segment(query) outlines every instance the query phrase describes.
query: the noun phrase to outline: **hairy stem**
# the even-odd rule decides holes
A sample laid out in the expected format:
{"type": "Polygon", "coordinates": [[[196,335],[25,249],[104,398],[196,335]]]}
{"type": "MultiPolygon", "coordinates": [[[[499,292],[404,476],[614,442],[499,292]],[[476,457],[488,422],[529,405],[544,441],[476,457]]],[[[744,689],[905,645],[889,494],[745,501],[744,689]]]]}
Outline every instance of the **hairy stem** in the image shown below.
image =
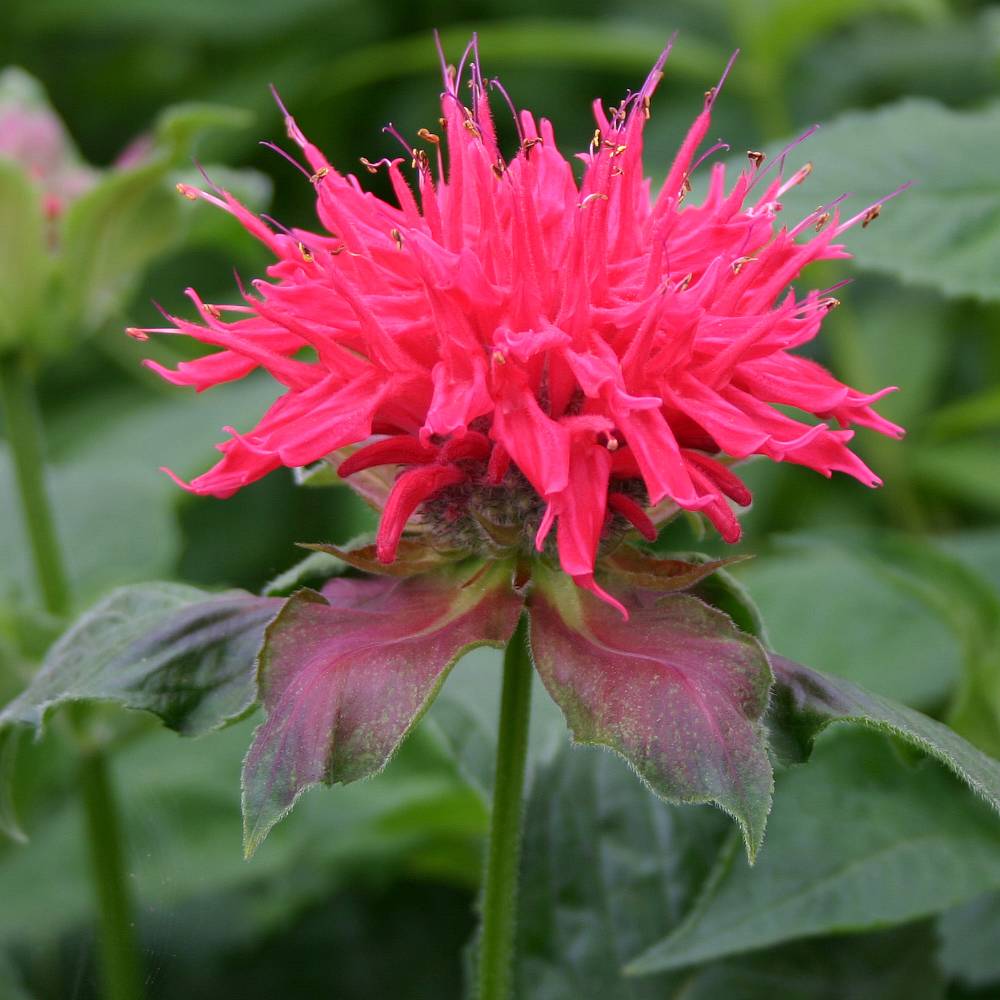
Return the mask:
{"type": "Polygon", "coordinates": [[[509,1000],[511,990],[523,805],[523,790],[528,740],[532,678],[532,664],[528,644],[527,617],[523,616],[507,647],[504,663],[491,825],[482,898],[482,926],[478,972],[479,1000],[509,1000]]]}
{"type": "Polygon", "coordinates": [[[116,807],[106,754],[99,748],[83,750],[79,766],[80,788],[84,808],[92,876],[100,914],[100,954],[105,997],[109,1000],[138,1000],[143,994],[131,899],[127,887],[120,822],[116,807]]]}

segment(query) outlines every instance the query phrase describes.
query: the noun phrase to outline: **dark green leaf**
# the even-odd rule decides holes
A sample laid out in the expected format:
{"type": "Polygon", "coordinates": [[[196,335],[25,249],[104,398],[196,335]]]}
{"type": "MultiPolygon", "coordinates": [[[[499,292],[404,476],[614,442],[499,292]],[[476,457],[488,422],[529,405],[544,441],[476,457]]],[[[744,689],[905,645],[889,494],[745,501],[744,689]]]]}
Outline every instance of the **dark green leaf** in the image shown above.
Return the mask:
{"type": "Polygon", "coordinates": [[[521,880],[516,968],[517,996],[539,1000],[653,1000],[671,997],[678,978],[628,979],[620,972],[627,959],[678,924],[698,892],[731,828],[715,809],[670,805],[651,795],[616,757],[587,747],[572,747],[563,742],[556,756],[537,770],[527,807],[521,880]]]}
{"type": "Polygon", "coordinates": [[[927,612],[920,597],[887,576],[878,561],[864,558],[864,544],[807,536],[781,537],[777,551],[736,567],[735,572],[754,597],[767,624],[768,645],[791,658],[815,665],[817,669],[853,680],[897,700],[921,706],[937,705],[948,697],[960,675],[961,651],[946,625],[927,612]]]}
{"type": "Polygon", "coordinates": [[[743,957],[710,964],[687,978],[673,1000],[840,1000],[945,1000],[945,980],[935,960],[936,941],[933,927],[927,922],[878,933],[853,935],[796,942],[743,957]]]}
{"type": "Polygon", "coordinates": [[[942,967],[952,976],[972,986],[981,987],[993,984],[1000,985],[1000,950],[996,947],[1000,937],[1000,891],[996,891],[946,913],[940,919],[938,924],[942,967]]]}
{"type": "MultiPolygon", "coordinates": [[[[1000,824],[995,816],[936,765],[907,770],[885,740],[876,734],[844,733],[820,744],[809,767],[793,769],[779,776],[767,845],[754,869],[738,857],[722,858],[707,890],[679,929],[643,954],[629,966],[634,974],[651,974],[804,937],[885,927],[938,913],[1000,885],[1000,824]]],[[[776,688],[780,695],[788,673],[778,669],[776,688]]],[[[963,752],[982,759],[972,747],[963,752]]],[[[979,761],[964,770],[983,769],[979,761]]],[[[927,719],[928,726],[948,731],[927,719]]],[[[901,726],[882,724],[896,732],[901,726]]]]}
{"type": "Polygon", "coordinates": [[[880,218],[867,229],[852,232],[847,242],[861,267],[894,275],[909,283],[926,285],[951,296],[970,296],[995,302],[1000,296],[996,275],[1000,269],[1000,183],[989,144],[1000,134],[1000,103],[971,111],[955,111],[929,100],[907,99],[875,111],[849,112],[828,125],[795,153],[796,160],[812,160],[818,167],[807,183],[787,193],[782,214],[795,222],[820,204],[851,191],[847,212],[859,211],[907,181],[915,181],[914,187],[885,206],[880,218]]]}
{"type": "Polygon", "coordinates": [[[168,726],[188,736],[207,732],[243,715],[256,701],[254,662],[266,623],[275,615],[282,602],[276,598],[262,598],[240,591],[216,595],[178,584],[152,583],[118,589],[81,617],[53,647],[27,689],[0,712],[0,728],[20,724],[41,728],[49,714],[59,705],[80,701],[106,701],[155,713],[168,726]]]}
{"type": "Polygon", "coordinates": [[[775,680],[769,712],[769,723],[775,736],[775,747],[785,760],[793,763],[808,759],[812,745],[819,733],[833,723],[849,723],[872,729],[898,738],[938,760],[951,770],[996,811],[1000,814],[1000,762],[982,752],[940,722],[842,679],[828,676],[773,654],[771,659],[775,680]]]}

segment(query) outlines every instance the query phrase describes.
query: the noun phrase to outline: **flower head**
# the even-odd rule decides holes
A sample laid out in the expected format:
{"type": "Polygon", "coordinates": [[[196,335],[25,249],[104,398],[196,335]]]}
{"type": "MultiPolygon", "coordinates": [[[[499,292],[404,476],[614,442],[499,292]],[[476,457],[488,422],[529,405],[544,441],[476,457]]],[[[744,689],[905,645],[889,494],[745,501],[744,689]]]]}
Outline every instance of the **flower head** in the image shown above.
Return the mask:
{"type": "Polygon", "coordinates": [[[712,166],[702,202],[686,204],[692,173],[718,145],[701,154],[719,87],[710,89],[658,192],[652,192],[642,161],[643,134],[666,51],[640,89],[610,110],[595,101],[596,128],[579,176],[559,151],[550,123],[512,108],[520,142],[508,151],[497,140],[489,99],[494,90],[510,105],[505,90],[482,77],[474,41],[462,62],[470,61],[468,98],[462,71],[445,67],[440,135],[423,128],[402,157],[364,164],[370,172],[386,170],[397,204],[381,200],[332,166],[285,111],[287,131],[308,163],[321,229],[281,229],[251,213],[227,192],[182,187],[182,195],[206,200],[231,213],[274,254],[275,262],[235,306],[208,305],[189,289],[200,320],[174,318],[162,332],[184,333],[221,350],[171,370],[146,362],[171,382],[202,390],[263,368],[285,389],[253,430],[229,433],[220,463],[184,486],[196,493],[225,497],[281,466],[298,467],[334,456],[345,479],[385,464],[399,469],[385,498],[377,544],[379,559],[390,563],[413,516],[439,546],[469,550],[547,545],[576,583],[601,593],[593,575],[602,544],[632,527],[649,536],[664,513],[682,508],[703,513],[730,543],[741,534],[729,501],[746,506],[751,494],[726,461],[757,454],[878,485],[879,480],[848,447],[854,424],[897,436],[901,431],[870,407],[889,388],[868,396],[843,385],[819,365],[790,352],[815,337],[834,300],[819,290],[797,295],[789,286],[808,263],[847,256],[837,238],[851,225],[874,217],[876,205],[842,222],[834,203],[787,228],[777,223],[783,193],[806,178],[809,166],[782,178],[788,148],[771,160],[750,152],[748,166],[728,186],[725,165],[712,166]],[[796,420],[774,404],[795,408],[820,422],[796,420]]]}

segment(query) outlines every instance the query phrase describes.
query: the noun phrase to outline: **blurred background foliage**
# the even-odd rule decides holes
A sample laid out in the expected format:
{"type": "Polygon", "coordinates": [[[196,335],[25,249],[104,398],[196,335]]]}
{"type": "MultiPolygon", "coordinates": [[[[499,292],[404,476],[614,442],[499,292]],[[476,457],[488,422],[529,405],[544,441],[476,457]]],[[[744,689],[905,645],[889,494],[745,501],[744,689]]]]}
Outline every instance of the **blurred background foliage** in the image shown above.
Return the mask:
{"type": "MultiPolygon", "coordinates": [[[[672,31],[680,31],[647,133],[649,171],[663,173],[702,96],[736,46],[742,50],[712,127],[734,150],[774,150],[816,121],[824,128],[794,155],[817,169],[785,208],[795,218],[847,190],[859,209],[907,179],[918,183],[848,241],[857,261],[816,271],[817,286],[852,277],[812,354],[862,391],[892,383],[904,390],[884,401],[882,412],[908,427],[901,445],[861,433],[860,451],[887,481],[872,493],[851,481],[760,462],[747,468],[755,499],[740,550],[759,556],[737,568],[752,589],[775,649],[947,719],[979,745],[1000,751],[1000,6],[970,0],[6,0],[0,65],[19,65],[41,81],[86,160],[108,165],[168,104],[214,101],[252,114],[252,124],[228,112],[197,143],[210,175],[285,223],[310,226],[311,186],[278,156],[257,142],[284,139],[268,87],[273,82],[310,137],[341,167],[397,153],[380,126],[392,120],[406,135],[436,121],[439,88],[432,27],[456,57],[474,28],[488,72],[502,77],[515,102],[553,120],[564,151],[585,148],[592,130],[588,105],[594,96],[615,99],[641,80],[672,31]]],[[[817,851],[847,866],[905,848],[915,827],[934,826],[884,774],[884,750],[871,737],[831,740],[822,767],[833,789],[824,801],[811,793],[823,771],[784,775],[762,866],[801,866],[800,888],[813,906],[812,918],[769,909],[763,936],[741,937],[718,912],[705,912],[679,945],[686,971],[626,980],[618,973],[627,961],[672,930],[691,903],[727,832],[708,807],[674,810],[652,801],[615,759],[565,747],[562,722],[542,707],[536,715],[521,951],[523,996],[534,997],[928,998],[997,997],[1000,884],[995,828],[942,824],[924,861],[948,878],[921,895],[878,883],[897,909],[875,921],[850,909],[858,887],[836,881],[819,888],[805,874],[817,851]],[[784,816],[811,811],[816,837],[798,851],[782,841],[784,816]],[[874,796],[852,807],[850,789],[861,778],[874,796]]],[[[476,653],[449,681],[439,706],[379,779],[309,796],[249,865],[241,860],[237,778],[252,721],[204,741],[181,741],[146,720],[109,715],[150,997],[458,997],[485,827],[484,765],[489,759],[497,663],[476,653]]],[[[267,259],[233,220],[177,199],[181,215],[128,298],[77,331],[46,362],[41,377],[50,481],[78,608],[118,584],[154,578],[257,589],[295,560],[294,541],[343,541],[369,526],[368,515],[342,488],[302,489],[277,473],[225,503],[188,497],[155,470],[167,464],[186,477],[205,468],[221,424],[250,425],[274,390],[262,379],[217,389],[200,399],[161,383],[139,366],[143,356],[169,361],[187,346],[173,342],[137,346],[121,332],[126,325],[157,325],[153,301],[183,309],[182,288],[195,283],[207,302],[234,298],[233,266],[246,278],[261,272],[267,259]]],[[[58,724],[39,745],[25,747],[15,793],[31,843],[0,844],[0,1000],[98,997],[88,888],[69,750],[58,724]]],[[[6,452],[0,442],[0,702],[18,690],[60,625],[38,609],[6,452]]],[[[915,774],[942,812],[976,807],[936,772],[915,774]]],[[[673,549],[720,548],[680,522],[662,543],[673,549]]],[[[125,266],[147,263],[142,248],[111,242],[125,266]]],[[[743,870],[714,875],[738,899],[743,870]]],[[[171,166],[171,181],[197,173],[187,160],[171,166]]]]}

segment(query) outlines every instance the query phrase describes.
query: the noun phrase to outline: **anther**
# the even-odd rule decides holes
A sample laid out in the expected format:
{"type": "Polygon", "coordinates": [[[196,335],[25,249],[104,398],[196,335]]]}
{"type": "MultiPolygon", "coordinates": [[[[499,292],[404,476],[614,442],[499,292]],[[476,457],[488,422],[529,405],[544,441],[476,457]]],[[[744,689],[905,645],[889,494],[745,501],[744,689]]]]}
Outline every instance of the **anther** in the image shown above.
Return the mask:
{"type": "Polygon", "coordinates": [[[179,193],[187,199],[192,201],[197,200],[197,194],[195,190],[188,185],[181,183],[177,183],[176,188],[179,193]]]}
{"type": "Polygon", "coordinates": [[[221,320],[222,316],[221,311],[217,306],[210,304],[205,304],[205,311],[216,320],[221,320]]]}
{"type": "Polygon", "coordinates": [[[738,275],[746,263],[748,263],[756,260],[759,258],[748,256],[742,256],[733,261],[730,266],[734,275],[738,275]]]}
{"type": "Polygon", "coordinates": [[[834,297],[828,297],[821,300],[818,304],[829,312],[840,305],[840,300],[834,297]]]}
{"type": "Polygon", "coordinates": [[[680,292],[686,290],[689,286],[693,278],[693,273],[687,273],[675,287],[675,292],[680,292]]]}
{"type": "Polygon", "coordinates": [[[767,156],[763,152],[751,150],[748,150],[746,155],[754,168],[760,168],[767,156]]]}
{"type": "Polygon", "coordinates": [[[578,207],[582,208],[589,203],[595,200],[608,200],[608,196],[606,194],[599,192],[594,192],[585,197],[580,203],[578,207]]]}
{"type": "Polygon", "coordinates": [[[313,255],[307,246],[302,242],[300,241],[296,243],[302,259],[305,263],[312,263],[314,259],[313,255]]]}
{"type": "Polygon", "coordinates": [[[496,162],[490,166],[492,171],[497,179],[502,179],[506,166],[501,158],[498,158],[496,162]]]}
{"type": "Polygon", "coordinates": [[[148,334],[144,330],[133,327],[128,327],[125,332],[128,336],[140,342],[145,342],[150,339],[148,334]]]}
{"type": "Polygon", "coordinates": [[[399,229],[394,228],[389,232],[397,247],[400,251],[403,247],[403,236],[399,229]]]}
{"type": "Polygon", "coordinates": [[[818,233],[823,229],[831,217],[831,212],[822,212],[817,218],[813,226],[814,230],[818,233]]]}
{"type": "Polygon", "coordinates": [[[370,160],[365,157],[360,157],[360,161],[367,171],[372,174],[376,174],[378,169],[377,165],[373,164],[370,160]]]}
{"type": "Polygon", "coordinates": [[[477,138],[481,138],[481,134],[479,129],[475,122],[470,118],[466,118],[463,123],[463,125],[471,134],[477,138]]]}
{"type": "Polygon", "coordinates": [[[611,172],[611,176],[623,176],[624,172],[623,168],[615,166],[617,167],[612,168],[611,172]]]}
{"type": "Polygon", "coordinates": [[[440,137],[436,134],[431,132],[426,128],[420,128],[417,133],[420,138],[436,145],[440,143],[440,137]]]}
{"type": "Polygon", "coordinates": [[[531,149],[535,146],[544,143],[541,137],[532,137],[524,140],[521,145],[521,149],[525,154],[527,156],[531,149]]]}
{"type": "Polygon", "coordinates": [[[862,217],[862,228],[865,228],[879,216],[881,212],[881,204],[876,204],[867,210],[862,217]]]}
{"type": "Polygon", "coordinates": [[[506,358],[504,354],[499,350],[495,350],[492,355],[492,361],[497,364],[504,365],[506,364],[506,358]]]}
{"type": "Polygon", "coordinates": [[[314,173],[310,178],[311,183],[316,184],[330,173],[329,167],[322,167],[314,173]]]}

